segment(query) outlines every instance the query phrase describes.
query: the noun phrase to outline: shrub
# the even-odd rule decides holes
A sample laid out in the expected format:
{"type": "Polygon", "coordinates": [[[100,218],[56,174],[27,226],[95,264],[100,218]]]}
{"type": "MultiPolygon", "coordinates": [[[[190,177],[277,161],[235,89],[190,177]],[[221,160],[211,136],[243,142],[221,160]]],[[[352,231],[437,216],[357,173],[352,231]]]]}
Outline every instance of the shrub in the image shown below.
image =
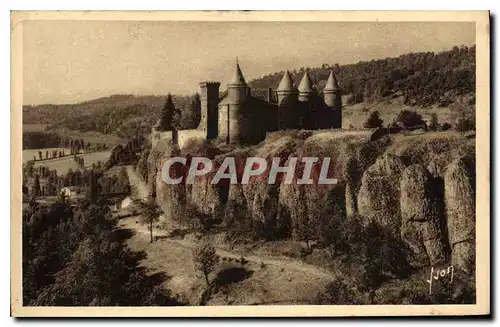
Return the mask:
{"type": "Polygon", "coordinates": [[[452,126],[450,126],[452,125],[446,122],[439,126],[439,130],[442,131],[446,131],[450,129],[451,129],[452,126]]]}
{"type": "Polygon", "coordinates": [[[415,111],[407,110],[402,110],[398,115],[395,120],[395,122],[401,124],[405,128],[418,126],[425,125],[425,123],[422,118],[422,116],[415,111]]]}
{"type": "Polygon", "coordinates": [[[209,286],[209,282],[208,275],[212,272],[219,261],[219,257],[216,253],[215,249],[212,245],[202,242],[193,250],[193,260],[195,265],[195,269],[201,272],[204,276],[207,286],[209,286]]]}
{"type": "Polygon", "coordinates": [[[370,115],[364,124],[364,127],[367,128],[377,128],[382,126],[383,125],[383,121],[380,117],[380,115],[378,111],[374,111],[370,113],[370,115]]]}
{"type": "Polygon", "coordinates": [[[475,128],[474,122],[472,120],[465,118],[459,118],[456,123],[455,128],[456,130],[460,132],[464,132],[472,130],[476,129],[475,128]]]}
{"type": "Polygon", "coordinates": [[[429,125],[429,129],[432,131],[434,131],[438,130],[439,126],[438,117],[436,113],[433,113],[431,116],[431,120],[429,125]]]}
{"type": "Polygon", "coordinates": [[[362,304],[358,295],[356,291],[349,287],[344,281],[337,280],[329,284],[328,284],[325,291],[318,294],[314,302],[319,305],[330,304],[343,305],[362,304]]]}
{"type": "Polygon", "coordinates": [[[304,140],[312,136],[312,131],[308,130],[299,130],[297,134],[297,138],[303,140],[304,140]]]}

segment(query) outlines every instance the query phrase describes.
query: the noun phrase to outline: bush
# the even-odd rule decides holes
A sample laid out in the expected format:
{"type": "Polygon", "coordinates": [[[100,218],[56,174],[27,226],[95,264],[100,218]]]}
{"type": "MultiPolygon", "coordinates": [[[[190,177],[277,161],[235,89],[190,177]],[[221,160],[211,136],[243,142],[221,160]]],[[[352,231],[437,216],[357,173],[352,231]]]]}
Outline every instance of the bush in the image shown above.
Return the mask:
{"type": "Polygon", "coordinates": [[[212,245],[202,242],[193,250],[193,260],[195,265],[195,269],[201,272],[204,276],[204,277],[208,287],[209,283],[208,275],[212,272],[219,261],[219,257],[216,253],[215,249],[212,245]]]}
{"type": "Polygon", "coordinates": [[[364,124],[364,127],[367,128],[377,128],[382,126],[383,125],[383,121],[380,117],[380,115],[378,111],[374,111],[370,113],[370,115],[364,124]]]}
{"type": "Polygon", "coordinates": [[[431,120],[429,125],[429,129],[432,131],[434,131],[438,130],[439,126],[438,117],[436,113],[433,113],[431,116],[431,120]]]}
{"type": "Polygon", "coordinates": [[[332,304],[337,305],[344,305],[363,304],[358,293],[353,289],[348,286],[344,281],[337,280],[329,284],[328,284],[325,291],[318,294],[314,302],[318,305],[332,304]]]}
{"type": "Polygon", "coordinates": [[[422,118],[422,116],[415,111],[406,110],[402,110],[398,115],[395,120],[396,123],[402,125],[406,128],[419,126],[426,125],[422,118]]]}
{"type": "Polygon", "coordinates": [[[456,123],[455,128],[456,130],[460,132],[464,132],[468,131],[475,130],[475,126],[474,122],[470,119],[466,118],[459,118],[456,123]]]}
{"type": "Polygon", "coordinates": [[[439,130],[442,131],[446,131],[450,129],[451,129],[452,125],[451,127],[451,124],[450,124],[446,122],[447,123],[444,123],[439,126],[439,130]]]}
{"type": "Polygon", "coordinates": [[[303,140],[304,140],[312,136],[312,131],[308,130],[299,130],[297,134],[297,138],[303,140]]]}

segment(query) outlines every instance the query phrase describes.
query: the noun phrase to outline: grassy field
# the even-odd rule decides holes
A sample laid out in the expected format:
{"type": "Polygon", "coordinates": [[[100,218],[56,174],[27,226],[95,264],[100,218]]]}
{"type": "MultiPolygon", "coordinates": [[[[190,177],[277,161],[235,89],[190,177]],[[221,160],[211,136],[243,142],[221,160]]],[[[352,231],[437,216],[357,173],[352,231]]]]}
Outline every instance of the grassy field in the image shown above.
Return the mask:
{"type": "Polygon", "coordinates": [[[43,124],[23,124],[23,132],[44,132],[55,133],[59,134],[62,138],[79,139],[83,139],[85,143],[89,143],[93,144],[104,143],[111,147],[120,144],[124,144],[126,141],[116,136],[112,135],[106,135],[98,132],[88,131],[86,132],[74,130],[60,129],[55,130],[47,129],[49,125],[43,124]]]}
{"type": "Polygon", "coordinates": [[[45,124],[23,124],[23,132],[44,132],[47,125],[45,124]]]}
{"type": "Polygon", "coordinates": [[[416,108],[411,106],[405,105],[402,97],[396,98],[384,101],[372,103],[360,103],[353,105],[347,105],[343,108],[342,127],[347,129],[351,124],[355,128],[362,128],[364,123],[367,119],[372,111],[376,110],[380,113],[380,117],[383,121],[385,126],[393,121],[396,116],[403,110],[415,110],[422,116],[423,120],[430,121],[432,113],[436,113],[438,116],[439,123],[452,122],[451,111],[450,107],[440,107],[416,108]]]}
{"type": "MultiPolygon", "coordinates": [[[[299,260],[261,254],[233,252],[218,247],[217,252],[222,259],[215,272],[211,274],[210,279],[219,278],[225,272],[234,272],[231,277],[235,280],[228,281],[206,299],[206,305],[242,305],[275,304],[308,304],[324,286],[337,278],[327,271],[317,267],[303,263],[299,260]],[[243,266],[229,259],[238,259],[244,256],[248,263],[243,266]]],[[[131,217],[120,220],[120,228],[131,230],[135,234],[126,242],[134,251],[145,251],[148,257],[141,263],[152,273],[163,271],[170,277],[164,284],[184,300],[192,304],[196,304],[206,289],[205,279],[193,268],[192,252],[197,243],[189,238],[175,239],[165,236],[168,232],[155,230],[155,236],[165,235],[153,243],[149,243],[149,233],[146,227],[138,223],[141,217],[131,217]]]]}
{"type": "MultiPolygon", "coordinates": [[[[66,174],[69,169],[78,170],[79,168],[71,155],[66,157],[46,160],[40,161],[35,162],[35,167],[41,166],[45,166],[52,170],[56,169],[58,174],[66,174]]],[[[85,154],[81,154],[78,156],[83,158],[85,167],[90,167],[93,163],[97,163],[100,160],[103,164],[109,157],[111,151],[100,151],[102,152],[97,152],[85,154]]],[[[23,158],[25,157],[24,152],[27,151],[39,151],[37,150],[23,150],[23,158]]],[[[29,161],[33,156],[33,155],[27,157],[29,161]]],[[[46,149],[42,149],[43,152],[46,149]]]]}
{"type": "Polygon", "coordinates": [[[44,160],[39,162],[47,162],[52,160],[54,159],[45,160],[45,154],[47,150],[51,156],[52,155],[52,151],[55,150],[60,151],[64,151],[66,155],[70,154],[71,149],[67,148],[57,147],[59,148],[54,148],[34,149],[27,149],[23,150],[23,163],[25,163],[30,160],[33,160],[33,157],[36,157],[37,161],[39,159],[38,155],[38,151],[42,151],[42,156],[44,160]]]}

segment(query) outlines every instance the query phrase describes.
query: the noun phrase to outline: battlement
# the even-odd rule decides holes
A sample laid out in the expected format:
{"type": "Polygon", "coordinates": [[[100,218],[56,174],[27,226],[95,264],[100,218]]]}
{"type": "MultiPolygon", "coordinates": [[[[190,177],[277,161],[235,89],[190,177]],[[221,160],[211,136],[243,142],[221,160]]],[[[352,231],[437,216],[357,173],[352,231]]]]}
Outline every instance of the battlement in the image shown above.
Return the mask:
{"type": "Polygon", "coordinates": [[[204,81],[199,83],[200,87],[203,87],[218,86],[216,87],[220,86],[221,83],[216,81],[204,81]]]}

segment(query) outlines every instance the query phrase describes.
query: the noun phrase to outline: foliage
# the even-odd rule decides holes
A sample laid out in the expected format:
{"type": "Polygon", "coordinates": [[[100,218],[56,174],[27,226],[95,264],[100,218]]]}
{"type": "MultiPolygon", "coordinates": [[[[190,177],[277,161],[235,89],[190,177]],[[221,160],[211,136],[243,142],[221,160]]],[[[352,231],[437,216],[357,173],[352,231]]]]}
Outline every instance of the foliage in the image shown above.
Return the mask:
{"type": "Polygon", "coordinates": [[[439,128],[439,124],[438,117],[436,113],[432,113],[431,118],[430,124],[429,125],[429,129],[432,131],[437,131],[439,128]]]}
{"type": "Polygon", "coordinates": [[[210,273],[214,270],[219,261],[219,257],[216,253],[215,248],[210,244],[202,242],[193,250],[193,259],[195,266],[196,270],[202,273],[208,286],[209,286],[209,281],[208,277],[210,273]]]}
{"type": "Polygon", "coordinates": [[[402,110],[397,116],[394,121],[397,124],[405,128],[408,128],[420,126],[425,126],[425,122],[422,118],[422,116],[415,111],[409,110],[402,110]]]}
{"type": "Polygon", "coordinates": [[[467,100],[463,97],[457,99],[450,107],[451,107],[454,123],[455,129],[460,132],[464,132],[472,130],[475,130],[475,111],[474,106],[467,102],[467,100]]]}
{"type": "Polygon", "coordinates": [[[156,203],[154,199],[149,199],[149,200],[145,202],[141,213],[142,219],[142,223],[148,225],[148,229],[150,232],[150,242],[152,243],[154,242],[153,235],[153,228],[155,223],[159,221],[159,218],[162,212],[161,211],[159,207],[156,203]]]}
{"type": "Polygon", "coordinates": [[[367,128],[377,128],[382,126],[383,122],[383,121],[380,117],[380,115],[378,111],[374,111],[370,113],[370,115],[364,124],[364,127],[367,128]]]}
{"type": "Polygon", "coordinates": [[[40,207],[36,202],[32,202],[29,209],[23,212],[23,305],[57,306],[122,305],[126,306],[137,305],[168,305],[177,304],[168,291],[160,287],[165,276],[158,275],[148,276],[138,262],[144,258],[144,254],[131,251],[124,245],[125,235],[116,231],[116,221],[112,219],[107,205],[103,201],[91,204],[86,200],[73,209],[66,202],[58,202],[45,208],[40,207]]]}
{"type": "Polygon", "coordinates": [[[315,299],[315,303],[313,304],[320,305],[324,304],[335,305],[346,305],[365,304],[360,301],[360,295],[357,291],[352,289],[345,281],[337,280],[329,284],[328,284],[325,291],[319,293],[315,299]]]}
{"type": "MultiPolygon", "coordinates": [[[[321,92],[328,77],[330,70],[333,69],[341,85],[343,93],[353,95],[347,100],[349,105],[365,101],[367,102],[391,95],[402,95],[405,100],[405,104],[415,106],[446,105],[453,102],[456,96],[475,92],[475,67],[476,47],[460,46],[440,53],[430,52],[421,52],[404,54],[398,57],[367,61],[361,61],[357,63],[340,66],[334,63],[324,63],[321,68],[303,67],[290,72],[294,81],[299,81],[306,69],[313,80],[320,81],[318,88],[321,92]]],[[[248,84],[253,88],[265,89],[270,88],[276,88],[285,72],[281,71],[268,74],[254,80],[248,84]]]]}

